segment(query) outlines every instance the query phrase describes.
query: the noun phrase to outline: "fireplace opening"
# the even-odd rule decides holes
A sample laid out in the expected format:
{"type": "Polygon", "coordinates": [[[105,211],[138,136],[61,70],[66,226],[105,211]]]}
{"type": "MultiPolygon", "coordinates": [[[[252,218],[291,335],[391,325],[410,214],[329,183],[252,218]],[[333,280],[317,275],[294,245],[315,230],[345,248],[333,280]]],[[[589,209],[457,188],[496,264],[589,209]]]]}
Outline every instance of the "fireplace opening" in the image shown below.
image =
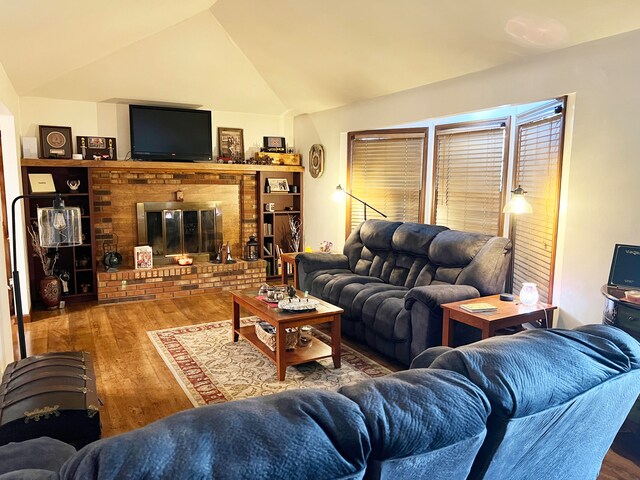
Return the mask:
{"type": "Polygon", "coordinates": [[[148,245],[152,248],[155,265],[174,263],[174,257],[185,255],[191,256],[197,261],[209,261],[211,254],[217,252],[222,242],[222,214],[219,202],[148,202],[136,204],[137,215],[138,245],[148,245]]]}

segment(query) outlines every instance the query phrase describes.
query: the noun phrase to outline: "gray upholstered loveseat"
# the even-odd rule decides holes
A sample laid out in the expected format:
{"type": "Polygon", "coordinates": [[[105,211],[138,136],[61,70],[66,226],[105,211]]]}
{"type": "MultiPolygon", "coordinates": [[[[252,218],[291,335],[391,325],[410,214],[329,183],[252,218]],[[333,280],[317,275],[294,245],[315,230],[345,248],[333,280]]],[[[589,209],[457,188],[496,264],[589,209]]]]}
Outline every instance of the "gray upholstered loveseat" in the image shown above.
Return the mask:
{"type": "MultiPolygon", "coordinates": [[[[503,290],[511,252],[511,242],[506,238],[452,230],[442,226],[374,220],[368,220],[352,233],[346,241],[343,255],[319,253],[304,253],[296,257],[300,288],[345,310],[342,319],[342,331],[388,356],[408,365],[414,357],[427,348],[441,344],[442,330],[442,313],[440,304],[499,293],[503,290]]],[[[479,333],[470,327],[456,324],[455,337],[459,343],[480,339],[479,333]]]]}

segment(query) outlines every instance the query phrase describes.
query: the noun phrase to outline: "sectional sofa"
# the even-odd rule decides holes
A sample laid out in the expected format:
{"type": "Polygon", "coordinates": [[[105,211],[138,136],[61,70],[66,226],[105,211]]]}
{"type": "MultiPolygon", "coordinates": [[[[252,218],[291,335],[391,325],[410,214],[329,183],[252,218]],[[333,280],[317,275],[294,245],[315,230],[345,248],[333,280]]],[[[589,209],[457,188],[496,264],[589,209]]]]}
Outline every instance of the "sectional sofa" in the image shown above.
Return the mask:
{"type": "Polygon", "coordinates": [[[455,349],[436,347],[418,356],[409,370],[343,387],[339,391],[301,390],[187,410],[133,431],[94,442],[76,453],[72,447],[56,440],[43,438],[0,446],[0,479],[247,479],[403,479],[426,478],[438,480],[486,479],[544,479],[587,480],[596,478],[603,459],[625,417],[640,392],[640,345],[631,336],[612,326],[592,325],[573,330],[531,330],[510,336],[495,337],[455,349]]]}
{"type": "MultiPolygon", "coordinates": [[[[300,288],[343,309],[342,332],[407,365],[414,357],[429,347],[442,344],[442,313],[440,304],[499,293],[503,291],[511,253],[511,242],[508,238],[451,230],[443,226],[375,220],[367,220],[351,233],[345,244],[342,255],[322,253],[304,253],[295,257],[300,288]]],[[[480,339],[479,332],[471,327],[456,325],[454,336],[459,345],[480,339]]]]}

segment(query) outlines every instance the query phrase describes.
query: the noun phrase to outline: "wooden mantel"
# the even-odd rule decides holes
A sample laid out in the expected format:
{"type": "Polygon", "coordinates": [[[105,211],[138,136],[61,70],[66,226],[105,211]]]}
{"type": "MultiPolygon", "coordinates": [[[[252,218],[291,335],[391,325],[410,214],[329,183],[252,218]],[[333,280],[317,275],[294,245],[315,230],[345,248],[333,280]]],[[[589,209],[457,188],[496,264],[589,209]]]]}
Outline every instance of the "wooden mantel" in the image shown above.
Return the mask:
{"type": "Polygon", "coordinates": [[[251,174],[260,171],[304,172],[304,166],[282,165],[227,164],[203,162],[170,162],[114,160],[106,161],[84,160],[54,159],[22,159],[20,165],[30,167],[36,166],[57,167],[81,167],[95,169],[118,170],[153,171],[202,172],[234,173],[251,174]]]}

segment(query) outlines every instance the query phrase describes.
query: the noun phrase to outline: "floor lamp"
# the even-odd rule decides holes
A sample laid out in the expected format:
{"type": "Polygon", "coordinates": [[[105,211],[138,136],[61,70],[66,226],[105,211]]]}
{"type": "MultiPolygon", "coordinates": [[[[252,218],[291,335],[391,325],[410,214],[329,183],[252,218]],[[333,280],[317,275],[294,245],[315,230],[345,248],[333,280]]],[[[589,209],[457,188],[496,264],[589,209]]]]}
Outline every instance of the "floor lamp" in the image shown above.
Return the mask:
{"type": "Polygon", "coordinates": [[[52,207],[37,208],[37,221],[40,245],[45,248],[54,248],[78,245],[82,244],[81,217],[81,210],[77,207],[65,207],[61,194],[44,194],[42,195],[21,195],[15,198],[12,203],[12,240],[13,268],[12,273],[15,308],[17,324],[20,355],[21,360],[26,357],[26,346],[19,274],[17,264],[16,218],[15,205],[20,200],[26,198],[54,199],[52,207]]]}
{"type": "Polygon", "coordinates": [[[387,218],[387,216],[374,207],[343,189],[340,184],[336,187],[336,192],[344,194],[356,200],[364,205],[364,219],[366,222],[367,218],[367,207],[371,208],[373,210],[382,216],[382,217],[387,218]]]}
{"type": "Polygon", "coordinates": [[[525,199],[525,195],[527,192],[522,189],[521,185],[518,185],[518,187],[511,191],[512,195],[510,200],[503,209],[503,213],[507,214],[511,214],[510,221],[510,237],[512,244],[512,248],[509,267],[505,289],[508,294],[513,294],[514,273],[516,246],[516,230],[518,215],[528,213],[534,213],[531,204],[525,199]]]}

